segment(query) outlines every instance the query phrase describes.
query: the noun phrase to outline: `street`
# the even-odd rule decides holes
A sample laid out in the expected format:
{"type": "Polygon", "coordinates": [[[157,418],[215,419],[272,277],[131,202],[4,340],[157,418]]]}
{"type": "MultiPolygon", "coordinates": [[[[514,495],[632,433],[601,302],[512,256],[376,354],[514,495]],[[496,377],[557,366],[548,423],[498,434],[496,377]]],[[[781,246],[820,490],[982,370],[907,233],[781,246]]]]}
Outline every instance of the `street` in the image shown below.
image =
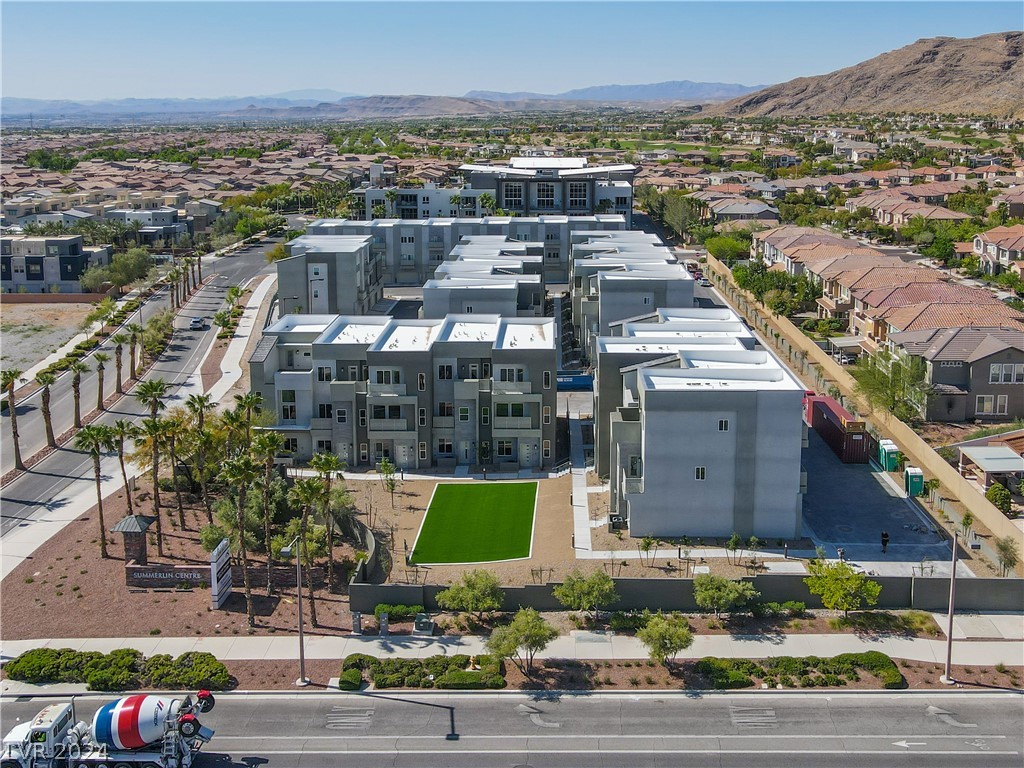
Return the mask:
{"type": "MultiPolygon", "coordinates": [[[[792,768],[886,766],[1016,768],[1022,764],[1021,697],[1013,694],[886,694],[866,693],[681,695],[677,693],[564,695],[492,694],[421,695],[383,692],[362,694],[222,695],[213,711],[200,719],[217,732],[197,766],[285,766],[289,768],[405,766],[570,768],[684,766],[754,767],[785,766],[792,768]],[[458,739],[448,741],[452,713],[458,739]]],[[[4,702],[1,725],[5,733],[17,720],[33,716],[47,700],[4,702]]],[[[88,721],[97,707],[113,697],[77,698],[77,717],[88,721]]]]}

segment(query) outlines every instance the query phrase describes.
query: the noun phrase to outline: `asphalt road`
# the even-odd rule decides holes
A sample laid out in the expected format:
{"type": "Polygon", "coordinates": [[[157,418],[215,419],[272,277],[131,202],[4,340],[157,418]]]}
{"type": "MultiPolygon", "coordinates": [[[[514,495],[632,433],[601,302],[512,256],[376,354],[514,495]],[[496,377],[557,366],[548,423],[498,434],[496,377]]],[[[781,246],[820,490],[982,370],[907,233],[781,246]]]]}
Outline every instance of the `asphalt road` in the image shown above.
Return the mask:
{"type": "MultiPolygon", "coordinates": [[[[162,378],[172,385],[170,404],[174,404],[173,392],[199,365],[215,337],[216,329],[208,322],[205,331],[187,331],[189,317],[199,315],[210,319],[222,306],[228,286],[243,283],[260,272],[273,270],[266,262],[264,252],[280,239],[268,241],[244,250],[236,257],[226,257],[204,269],[204,274],[216,273],[218,277],[195,294],[176,322],[176,331],[168,349],[146,378],[162,378]]],[[[0,538],[16,527],[24,526],[60,508],[68,496],[93,482],[91,458],[69,446],[59,449],[6,486],[0,494],[0,538]]],[[[23,455],[27,457],[45,445],[45,436],[38,408],[38,394],[18,405],[19,431],[22,435],[23,455]]],[[[70,376],[64,375],[52,389],[51,408],[54,412],[54,431],[58,434],[72,425],[70,376]],[[57,417],[58,398],[61,403],[62,422],[57,417]]],[[[147,411],[132,396],[121,399],[98,419],[98,423],[111,423],[120,418],[140,419],[147,411]]],[[[95,374],[85,374],[82,385],[82,415],[95,407],[96,393],[95,374]]],[[[2,423],[4,471],[14,464],[10,456],[10,428],[6,416],[2,423]]],[[[106,381],[113,392],[114,369],[112,360],[107,364],[106,381]]],[[[111,474],[117,474],[116,460],[108,459],[103,472],[112,464],[111,474]]]]}
{"type": "MultiPolygon", "coordinates": [[[[723,695],[597,695],[538,698],[521,695],[402,696],[398,694],[330,695],[222,696],[215,709],[200,719],[217,733],[196,766],[276,766],[318,768],[322,766],[475,768],[510,767],[608,768],[680,766],[830,768],[874,766],[1017,768],[1022,764],[1022,697],[1008,694],[774,694],[723,695]],[[458,741],[446,740],[453,717],[458,741]]],[[[1,725],[5,733],[17,720],[33,716],[45,701],[4,701],[1,725]]],[[[105,698],[78,699],[77,717],[88,720],[105,698]]]]}

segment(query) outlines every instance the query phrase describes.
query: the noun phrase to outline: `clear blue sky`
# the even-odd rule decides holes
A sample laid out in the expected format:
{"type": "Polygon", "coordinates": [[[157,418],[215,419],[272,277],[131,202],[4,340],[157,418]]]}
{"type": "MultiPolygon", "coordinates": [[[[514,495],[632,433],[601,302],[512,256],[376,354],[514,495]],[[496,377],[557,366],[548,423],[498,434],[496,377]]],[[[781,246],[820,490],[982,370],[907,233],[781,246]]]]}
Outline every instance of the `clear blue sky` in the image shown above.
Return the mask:
{"type": "Polygon", "coordinates": [[[462,94],[471,89],[553,92],[590,85],[684,80],[769,84],[844,67],[928,36],[967,37],[1022,28],[1022,2],[652,2],[461,2],[457,3],[255,2],[11,2],[1,2],[3,95],[40,98],[203,97],[263,95],[296,89],[325,88],[362,94],[462,94]]]}

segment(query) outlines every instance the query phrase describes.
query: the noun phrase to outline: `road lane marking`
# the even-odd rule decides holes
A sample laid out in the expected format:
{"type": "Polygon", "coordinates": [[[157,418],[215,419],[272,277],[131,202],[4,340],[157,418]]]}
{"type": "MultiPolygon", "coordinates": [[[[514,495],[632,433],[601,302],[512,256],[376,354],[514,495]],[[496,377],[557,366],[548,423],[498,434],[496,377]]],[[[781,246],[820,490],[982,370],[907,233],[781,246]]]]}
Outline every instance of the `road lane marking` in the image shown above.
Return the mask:
{"type": "Polygon", "coordinates": [[[330,730],[365,729],[370,726],[374,710],[370,708],[354,708],[339,706],[333,706],[331,712],[327,714],[325,727],[330,730]]]}
{"type": "Polygon", "coordinates": [[[767,707],[751,707],[729,706],[730,718],[733,725],[740,727],[770,729],[778,727],[775,709],[767,707]]]}
{"type": "Polygon", "coordinates": [[[967,723],[957,720],[954,714],[946,710],[930,705],[926,710],[926,716],[934,717],[940,721],[953,726],[964,728],[974,728],[979,727],[974,723],[967,723]]]}

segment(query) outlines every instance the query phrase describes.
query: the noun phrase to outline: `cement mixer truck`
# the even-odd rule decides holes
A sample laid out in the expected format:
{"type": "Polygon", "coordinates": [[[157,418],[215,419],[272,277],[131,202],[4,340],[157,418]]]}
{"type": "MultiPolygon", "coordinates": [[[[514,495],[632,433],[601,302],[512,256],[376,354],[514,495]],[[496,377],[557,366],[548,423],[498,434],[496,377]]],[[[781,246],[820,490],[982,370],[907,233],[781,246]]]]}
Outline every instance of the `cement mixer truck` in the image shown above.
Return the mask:
{"type": "Polygon", "coordinates": [[[96,712],[91,725],[75,721],[74,702],[49,704],[31,720],[17,725],[4,737],[0,768],[190,768],[202,745],[211,739],[213,731],[199,724],[197,714],[209,712],[216,702],[210,691],[199,691],[196,695],[179,699],[148,695],[127,696],[104,705],[96,712]]]}

